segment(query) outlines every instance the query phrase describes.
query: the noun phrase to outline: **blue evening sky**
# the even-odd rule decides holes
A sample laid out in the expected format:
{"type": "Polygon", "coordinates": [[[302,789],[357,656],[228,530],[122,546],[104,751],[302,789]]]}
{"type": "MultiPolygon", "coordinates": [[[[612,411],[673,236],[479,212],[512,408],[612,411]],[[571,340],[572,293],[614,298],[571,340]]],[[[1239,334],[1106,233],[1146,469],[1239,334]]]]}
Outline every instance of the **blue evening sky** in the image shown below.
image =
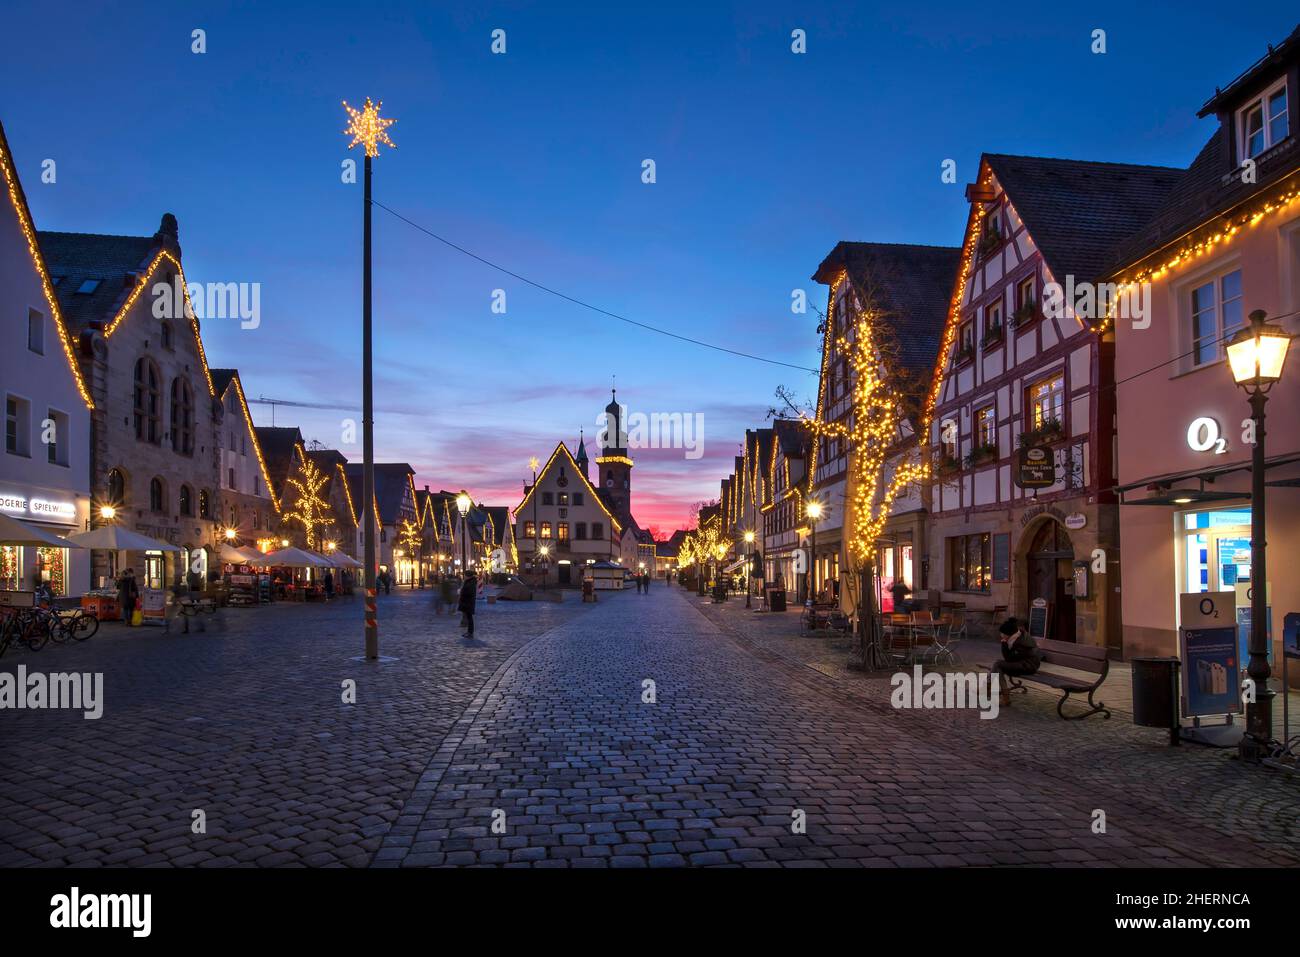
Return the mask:
{"type": "MultiPolygon", "coordinates": [[[[641,322],[803,366],[817,366],[816,313],[791,314],[791,290],[802,287],[820,308],[825,291],[808,277],[838,239],[958,244],[965,218],[963,191],[984,151],[1186,166],[1212,129],[1195,109],[1295,26],[1295,4],[999,3],[399,3],[57,4],[20,2],[6,10],[0,49],[0,110],[39,229],[151,235],[164,211],[177,214],[189,280],[261,283],[262,325],[250,331],[227,319],[206,322],[203,335],[212,365],[239,367],[250,397],[359,407],[361,186],[339,182],[345,151],[343,100],[382,99],[397,147],[376,160],[375,199],[455,242],[532,279],[641,322]],[[57,159],[58,183],[41,185],[40,162],[57,159]],[[941,184],[940,163],[957,161],[958,184],[941,184]],[[507,54],[491,54],[491,31],[506,30],[507,54]],[[807,54],[791,53],[793,29],[807,31],[807,54]],[[207,53],[191,53],[192,29],[206,30],[207,53]],[[1107,53],[1089,52],[1095,28],[1106,30],[1107,53]],[[656,161],[657,183],[641,183],[643,159],[656,161]]],[[[422,486],[466,488],[488,503],[516,505],[528,458],[593,433],[613,375],[632,411],[704,414],[704,458],[661,449],[635,453],[634,509],[642,523],[666,530],[688,523],[687,505],[714,496],[746,428],[760,425],[780,383],[812,396],[816,376],[689,346],[606,318],[505,277],[375,210],[377,457],[412,463],[422,486]],[[507,291],[507,314],[490,311],[495,288],[507,291]]],[[[359,444],[341,441],[343,411],[280,407],[274,419],[359,459],[359,444]]],[[[256,405],[255,420],[270,424],[271,407],[256,405]]]]}

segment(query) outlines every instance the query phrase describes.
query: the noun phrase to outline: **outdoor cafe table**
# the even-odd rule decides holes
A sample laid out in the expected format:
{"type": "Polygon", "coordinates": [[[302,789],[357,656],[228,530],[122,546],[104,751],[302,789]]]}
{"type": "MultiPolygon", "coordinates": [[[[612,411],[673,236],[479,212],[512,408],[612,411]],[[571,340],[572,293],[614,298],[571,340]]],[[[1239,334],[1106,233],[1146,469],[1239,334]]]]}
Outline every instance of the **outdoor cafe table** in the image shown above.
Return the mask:
{"type": "Polygon", "coordinates": [[[911,665],[915,659],[917,650],[916,639],[919,632],[930,637],[929,647],[934,648],[942,629],[951,626],[952,618],[946,615],[922,622],[916,620],[915,614],[910,614],[906,622],[888,622],[882,630],[886,655],[896,646],[890,640],[891,636],[898,635],[904,639],[906,650],[903,662],[911,665]]]}

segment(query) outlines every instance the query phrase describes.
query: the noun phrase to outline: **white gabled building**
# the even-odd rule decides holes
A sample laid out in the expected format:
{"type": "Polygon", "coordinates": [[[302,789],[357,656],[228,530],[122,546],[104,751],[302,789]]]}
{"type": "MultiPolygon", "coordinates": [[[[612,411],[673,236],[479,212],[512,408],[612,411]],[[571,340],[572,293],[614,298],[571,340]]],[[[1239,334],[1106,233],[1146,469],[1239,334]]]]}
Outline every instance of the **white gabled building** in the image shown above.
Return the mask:
{"type": "MultiPolygon", "coordinates": [[[[90,511],[90,412],[93,401],[76,359],[76,344],[66,327],[4,132],[0,126],[0,163],[7,195],[0,211],[0,386],[5,402],[5,452],[0,458],[0,512],[60,536],[88,528],[90,511]]],[[[54,547],[0,546],[0,590],[32,590],[38,581],[47,582],[55,595],[77,595],[92,587],[89,551],[54,547]]]]}
{"type": "Polygon", "coordinates": [[[624,560],[624,527],[587,477],[585,445],[580,442],[577,458],[560,441],[540,471],[534,484],[525,487],[521,503],[513,509],[515,546],[519,557],[519,565],[529,579],[562,585],[579,584],[585,565],[600,561],[624,560]]]}

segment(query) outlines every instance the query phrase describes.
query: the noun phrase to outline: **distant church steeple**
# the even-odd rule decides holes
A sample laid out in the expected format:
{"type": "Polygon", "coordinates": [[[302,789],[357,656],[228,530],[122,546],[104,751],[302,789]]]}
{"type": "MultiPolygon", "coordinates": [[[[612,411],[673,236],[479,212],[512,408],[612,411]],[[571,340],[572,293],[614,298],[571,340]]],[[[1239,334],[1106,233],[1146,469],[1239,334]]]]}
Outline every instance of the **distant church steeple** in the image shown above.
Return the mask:
{"type": "Polygon", "coordinates": [[[575,458],[576,463],[581,471],[584,477],[589,478],[589,472],[588,465],[589,461],[585,446],[582,429],[580,431],[580,439],[575,458]]]}

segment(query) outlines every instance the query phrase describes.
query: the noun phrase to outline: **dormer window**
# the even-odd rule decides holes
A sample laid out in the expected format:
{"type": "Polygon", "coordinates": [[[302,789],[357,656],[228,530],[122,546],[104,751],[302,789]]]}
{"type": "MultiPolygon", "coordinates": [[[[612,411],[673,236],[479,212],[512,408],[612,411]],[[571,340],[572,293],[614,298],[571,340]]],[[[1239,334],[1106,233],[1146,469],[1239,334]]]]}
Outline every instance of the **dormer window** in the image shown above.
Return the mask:
{"type": "Polygon", "coordinates": [[[1289,120],[1286,82],[1284,78],[1238,112],[1238,121],[1240,154],[1243,159],[1254,158],[1284,140],[1289,134],[1289,120]]]}

